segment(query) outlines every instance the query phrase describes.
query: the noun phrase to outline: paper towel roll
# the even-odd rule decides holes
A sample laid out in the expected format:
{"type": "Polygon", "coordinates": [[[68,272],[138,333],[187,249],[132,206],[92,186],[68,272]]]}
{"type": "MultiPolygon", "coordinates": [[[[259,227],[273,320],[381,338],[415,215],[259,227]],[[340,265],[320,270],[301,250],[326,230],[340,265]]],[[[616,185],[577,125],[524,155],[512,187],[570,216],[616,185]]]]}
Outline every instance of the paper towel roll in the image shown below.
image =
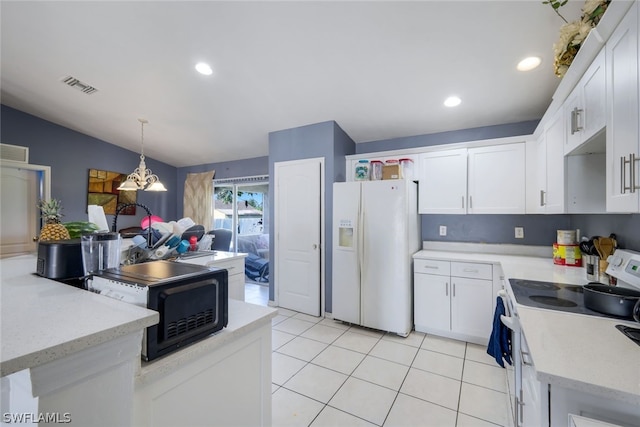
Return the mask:
{"type": "Polygon", "coordinates": [[[103,207],[98,205],[88,205],[88,221],[94,223],[99,227],[99,231],[110,231],[106,218],[103,207]]]}

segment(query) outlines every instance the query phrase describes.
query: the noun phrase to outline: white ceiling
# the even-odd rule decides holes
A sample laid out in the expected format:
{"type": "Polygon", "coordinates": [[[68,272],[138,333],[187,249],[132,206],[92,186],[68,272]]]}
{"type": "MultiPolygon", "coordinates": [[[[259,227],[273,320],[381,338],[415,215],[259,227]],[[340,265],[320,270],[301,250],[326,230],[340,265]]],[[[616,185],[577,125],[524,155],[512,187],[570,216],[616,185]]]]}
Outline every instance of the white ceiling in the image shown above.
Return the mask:
{"type": "MultiPolygon", "coordinates": [[[[549,104],[559,80],[553,73],[552,46],[562,22],[552,9],[538,0],[484,1],[283,1],[143,1],[139,2],[89,1],[1,1],[1,103],[139,153],[141,117],[150,121],[145,128],[145,155],[178,167],[268,155],[268,132],[331,120],[335,120],[357,143],[361,142],[539,119],[549,104]],[[514,69],[518,61],[529,54],[543,57],[542,67],[525,74],[514,69]],[[99,89],[88,96],[61,83],[61,79],[70,75],[99,89]],[[212,76],[199,75],[193,68],[197,61],[207,61],[215,69],[212,76]],[[463,98],[460,107],[445,108],[441,102],[452,93],[463,98]]],[[[572,1],[560,11],[569,19],[577,19],[582,1],[572,1]]]]}

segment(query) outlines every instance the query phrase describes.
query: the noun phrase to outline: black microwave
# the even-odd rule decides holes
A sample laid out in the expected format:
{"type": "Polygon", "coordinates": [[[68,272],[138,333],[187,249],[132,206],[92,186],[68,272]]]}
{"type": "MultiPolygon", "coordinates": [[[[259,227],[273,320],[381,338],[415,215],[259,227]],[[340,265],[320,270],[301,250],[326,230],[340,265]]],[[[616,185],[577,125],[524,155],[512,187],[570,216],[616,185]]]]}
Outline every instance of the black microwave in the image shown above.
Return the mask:
{"type": "Polygon", "coordinates": [[[87,282],[88,290],[113,298],[157,311],[160,319],[158,324],[147,328],[144,333],[142,348],[142,358],[147,361],[155,359],[208,336],[226,327],[228,323],[228,270],[210,267],[161,260],[141,264],[125,265],[118,268],[107,269],[95,274],[87,282]]]}

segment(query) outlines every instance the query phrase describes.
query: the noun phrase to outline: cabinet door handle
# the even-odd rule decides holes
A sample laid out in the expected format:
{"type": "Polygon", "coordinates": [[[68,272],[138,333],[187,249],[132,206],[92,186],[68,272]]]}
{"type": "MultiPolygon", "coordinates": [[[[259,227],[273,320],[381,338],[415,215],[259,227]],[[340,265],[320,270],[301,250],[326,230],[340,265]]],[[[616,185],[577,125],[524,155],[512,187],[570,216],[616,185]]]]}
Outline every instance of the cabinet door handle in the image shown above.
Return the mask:
{"type": "Polygon", "coordinates": [[[472,197],[470,194],[469,199],[469,209],[472,209],[472,197]]]}
{"type": "Polygon", "coordinates": [[[461,196],[462,207],[464,210],[465,206],[465,197],[463,196],[461,196]]]}
{"type": "Polygon", "coordinates": [[[445,284],[445,295],[448,296],[449,296],[449,286],[447,281],[445,284]]]}
{"type": "Polygon", "coordinates": [[[480,271],[477,269],[469,268],[465,268],[464,267],[463,272],[472,273],[477,273],[480,271]]]}
{"type": "Polygon", "coordinates": [[[452,296],[455,297],[455,283],[453,283],[452,286],[452,296]]]}
{"type": "Polygon", "coordinates": [[[583,110],[578,108],[579,107],[575,107],[571,114],[571,135],[572,135],[577,132],[583,130],[583,127],[578,125],[578,119],[583,110]]]}
{"type": "Polygon", "coordinates": [[[635,155],[632,153],[630,153],[628,161],[625,156],[620,158],[620,171],[621,175],[620,179],[621,185],[621,189],[620,193],[624,195],[628,189],[630,193],[635,192],[634,171],[635,155]],[[629,177],[630,175],[630,182],[627,186],[626,177],[626,173],[627,163],[630,168],[629,177]]]}
{"type": "Polygon", "coordinates": [[[540,190],[540,205],[541,207],[545,206],[544,195],[545,197],[545,192],[544,190],[540,190]]]}
{"type": "Polygon", "coordinates": [[[428,269],[438,269],[438,266],[426,265],[424,265],[423,268],[428,269]]]}
{"type": "Polygon", "coordinates": [[[634,153],[630,153],[630,181],[631,193],[635,193],[635,189],[640,189],[640,184],[636,186],[636,182],[635,163],[638,161],[640,161],[640,157],[636,158],[634,153]]]}

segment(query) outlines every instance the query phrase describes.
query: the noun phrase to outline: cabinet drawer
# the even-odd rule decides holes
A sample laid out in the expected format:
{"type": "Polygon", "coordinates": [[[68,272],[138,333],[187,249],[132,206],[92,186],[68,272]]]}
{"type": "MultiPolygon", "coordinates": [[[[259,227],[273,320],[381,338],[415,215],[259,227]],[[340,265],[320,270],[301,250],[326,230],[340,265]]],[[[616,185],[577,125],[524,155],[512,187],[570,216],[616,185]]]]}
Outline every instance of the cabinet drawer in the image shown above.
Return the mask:
{"type": "Polygon", "coordinates": [[[206,267],[214,267],[226,269],[228,271],[228,275],[231,276],[237,274],[244,273],[244,258],[237,259],[228,260],[220,261],[212,261],[207,263],[206,267]]]}
{"type": "Polygon", "coordinates": [[[414,259],[414,273],[418,273],[431,274],[436,275],[449,276],[451,272],[451,263],[448,261],[433,260],[421,259],[414,259]]]}
{"type": "Polygon", "coordinates": [[[469,263],[455,262],[451,262],[451,276],[455,277],[459,277],[480,279],[491,280],[493,279],[492,270],[492,264],[469,263]]]}

